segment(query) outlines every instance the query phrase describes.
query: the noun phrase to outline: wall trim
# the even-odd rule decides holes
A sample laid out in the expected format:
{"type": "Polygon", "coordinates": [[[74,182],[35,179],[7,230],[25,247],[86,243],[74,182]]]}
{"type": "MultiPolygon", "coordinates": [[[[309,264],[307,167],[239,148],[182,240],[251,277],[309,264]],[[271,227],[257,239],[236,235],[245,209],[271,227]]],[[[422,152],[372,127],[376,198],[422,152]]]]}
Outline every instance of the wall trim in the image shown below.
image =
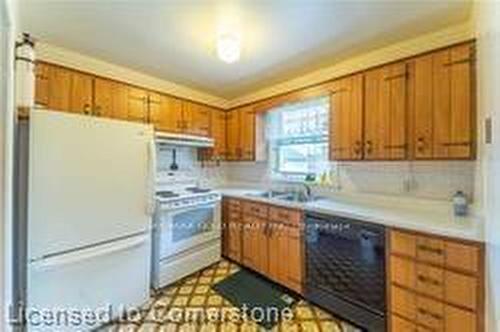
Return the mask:
{"type": "Polygon", "coordinates": [[[89,73],[146,88],[178,97],[220,108],[225,108],[227,104],[227,100],[207,93],[149,75],[121,66],[117,65],[64,48],[40,41],[36,43],[36,58],[40,60],[89,73]]]}

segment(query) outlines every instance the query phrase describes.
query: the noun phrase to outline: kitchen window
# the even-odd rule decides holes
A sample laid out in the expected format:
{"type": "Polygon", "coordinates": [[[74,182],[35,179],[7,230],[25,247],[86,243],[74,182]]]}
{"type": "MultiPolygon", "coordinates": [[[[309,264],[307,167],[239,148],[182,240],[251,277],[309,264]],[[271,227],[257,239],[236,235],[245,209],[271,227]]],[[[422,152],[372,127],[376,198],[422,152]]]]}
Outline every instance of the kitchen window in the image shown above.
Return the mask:
{"type": "Polygon", "coordinates": [[[329,97],[322,97],[306,101],[281,106],[269,112],[267,134],[270,150],[270,158],[273,178],[288,180],[303,180],[307,174],[314,174],[318,175],[328,170],[329,165],[328,158],[329,97]]]}

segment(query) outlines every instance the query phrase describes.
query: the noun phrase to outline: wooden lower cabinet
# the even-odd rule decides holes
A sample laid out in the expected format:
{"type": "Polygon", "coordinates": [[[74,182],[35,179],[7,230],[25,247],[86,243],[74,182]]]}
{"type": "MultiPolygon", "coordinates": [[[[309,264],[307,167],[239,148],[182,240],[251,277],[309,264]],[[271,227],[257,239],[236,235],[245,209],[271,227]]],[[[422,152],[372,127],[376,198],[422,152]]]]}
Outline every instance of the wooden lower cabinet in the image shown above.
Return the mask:
{"type": "Polygon", "coordinates": [[[395,230],[391,230],[389,237],[389,256],[388,283],[390,297],[389,304],[389,313],[392,332],[406,331],[443,331],[484,332],[483,320],[484,310],[484,273],[483,269],[484,249],[482,244],[466,241],[455,240],[426,234],[395,230]]]}
{"type": "Polygon", "coordinates": [[[265,204],[229,198],[224,198],[224,223],[230,225],[240,212],[242,222],[232,229],[225,227],[223,243],[225,256],[233,260],[298,293],[302,293],[303,269],[303,257],[301,225],[302,219],[301,211],[272,206],[265,204]],[[237,246],[241,247],[241,260],[235,259],[235,250],[230,249],[237,246]],[[235,208],[235,202],[239,202],[241,207],[235,208]]]}
{"type": "Polygon", "coordinates": [[[225,199],[223,201],[223,219],[222,217],[223,230],[222,234],[223,236],[223,253],[225,256],[238,263],[242,263],[242,236],[243,224],[240,201],[232,199],[225,199]]]}

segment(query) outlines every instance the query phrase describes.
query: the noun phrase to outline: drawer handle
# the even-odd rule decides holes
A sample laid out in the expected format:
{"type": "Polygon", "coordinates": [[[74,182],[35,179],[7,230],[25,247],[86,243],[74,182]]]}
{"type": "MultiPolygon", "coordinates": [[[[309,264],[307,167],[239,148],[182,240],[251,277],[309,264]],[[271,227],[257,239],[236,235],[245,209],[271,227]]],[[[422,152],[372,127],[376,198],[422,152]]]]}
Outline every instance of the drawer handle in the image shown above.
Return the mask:
{"type": "Polygon", "coordinates": [[[442,255],[443,254],[443,250],[439,248],[433,248],[428,246],[422,245],[421,245],[417,247],[419,248],[417,249],[424,251],[430,252],[438,255],[442,255]]]}
{"type": "Polygon", "coordinates": [[[427,310],[422,308],[418,308],[418,312],[423,315],[426,316],[428,316],[434,319],[438,320],[442,320],[442,316],[438,314],[433,313],[427,310]]]}
{"type": "Polygon", "coordinates": [[[440,286],[441,284],[441,282],[432,278],[427,277],[422,275],[418,275],[418,280],[424,283],[433,284],[431,285],[440,286]]]}

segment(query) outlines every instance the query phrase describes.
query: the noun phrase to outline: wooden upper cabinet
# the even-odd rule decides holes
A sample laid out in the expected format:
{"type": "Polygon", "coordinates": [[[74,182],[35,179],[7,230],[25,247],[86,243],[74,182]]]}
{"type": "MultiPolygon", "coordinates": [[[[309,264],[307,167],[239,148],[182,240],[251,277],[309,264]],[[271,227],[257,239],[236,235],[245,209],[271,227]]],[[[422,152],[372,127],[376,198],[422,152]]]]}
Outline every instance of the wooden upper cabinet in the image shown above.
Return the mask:
{"type": "Polygon", "coordinates": [[[47,107],[49,106],[50,92],[50,65],[45,63],[37,62],[35,69],[35,104],[40,106],[47,107]]]}
{"type": "Polygon", "coordinates": [[[48,70],[49,84],[49,95],[47,108],[52,110],[63,111],[70,111],[71,82],[72,80],[72,71],[61,67],[55,66],[51,66],[48,70]]]}
{"type": "Polygon", "coordinates": [[[202,136],[209,136],[210,126],[210,119],[209,108],[204,105],[187,101],[184,104],[184,110],[183,114],[185,126],[185,132],[190,134],[202,136]]]}
{"type": "Polygon", "coordinates": [[[148,93],[146,90],[130,86],[128,88],[127,117],[128,121],[133,121],[146,123],[148,120],[148,93]]]}
{"type": "Polygon", "coordinates": [[[212,108],[210,111],[210,118],[211,116],[210,123],[211,127],[210,134],[214,141],[213,156],[220,158],[225,158],[226,154],[226,112],[224,111],[212,108]]]}
{"type": "Polygon", "coordinates": [[[362,147],[363,141],[363,74],[359,74],[338,80],[332,83],[330,97],[330,132],[329,136],[330,142],[330,160],[360,160],[363,156],[363,151],[362,147]]]}
{"type": "Polygon", "coordinates": [[[94,98],[93,115],[98,116],[123,120],[128,120],[128,86],[122,83],[115,81],[102,78],[95,78],[94,83],[94,98]]]}
{"type": "Polygon", "coordinates": [[[412,109],[413,135],[413,159],[469,159],[474,158],[475,151],[475,111],[473,93],[473,45],[468,43],[418,57],[412,61],[410,75],[410,105],[412,109]]]}
{"type": "Polygon", "coordinates": [[[70,106],[69,112],[80,113],[90,115],[92,114],[93,96],[93,82],[94,78],[90,75],[74,71],[71,74],[70,106]]]}
{"type": "Polygon", "coordinates": [[[465,44],[435,54],[433,66],[434,102],[434,126],[433,157],[438,159],[442,158],[449,159],[461,159],[473,157],[474,153],[473,130],[474,126],[473,115],[474,111],[472,91],[472,64],[473,50],[471,44],[465,44]]]}
{"type": "Polygon", "coordinates": [[[365,134],[364,155],[366,160],[401,160],[407,158],[408,143],[407,132],[407,64],[403,62],[385,66],[365,72],[365,134]]]}
{"type": "Polygon", "coordinates": [[[239,149],[240,141],[239,128],[240,124],[239,117],[240,119],[240,114],[237,110],[233,110],[226,113],[226,159],[231,161],[238,160],[240,153],[240,147],[239,149]]]}
{"type": "Polygon", "coordinates": [[[182,132],[182,102],[181,100],[170,96],[154,94],[153,103],[150,103],[149,115],[151,124],[152,122],[156,130],[174,133],[182,132]]]}
{"type": "Polygon", "coordinates": [[[240,133],[239,146],[240,160],[250,160],[250,161],[255,159],[255,144],[256,120],[255,113],[250,105],[249,107],[244,107],[238,110],[239,114],[239,135],[240,133]]]}

